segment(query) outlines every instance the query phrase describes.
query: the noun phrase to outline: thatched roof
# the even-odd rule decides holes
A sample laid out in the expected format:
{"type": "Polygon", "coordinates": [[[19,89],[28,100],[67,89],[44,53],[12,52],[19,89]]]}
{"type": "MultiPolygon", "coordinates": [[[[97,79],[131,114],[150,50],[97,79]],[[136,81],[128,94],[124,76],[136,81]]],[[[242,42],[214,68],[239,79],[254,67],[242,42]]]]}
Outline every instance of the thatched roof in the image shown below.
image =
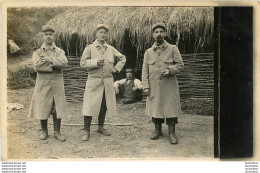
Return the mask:
{"type": "Polygon", "coordinates": [[[76,34],[79,40],[78,45],[81,53],[83,51],[86,44],[92,43],[95,38],[96,25],[100,23],[105,23],[109,25],[110,29],[108,42],[116,47],[117,49],[122,50],[123,42],[125,31],[127,29],[130,36],[132,45],[136,47],[137,52],[143,52],[153,41],[151,30],[152,25],[157,22],[165,22],[168,27],[168,35],[171,39],[175,39],[177,46],[181,39],[188,39],[188,43],[194,45],[194,53],[200,47],[202,47],[206,44],[212,44],[214,17],[214,11],[213,7],[72,7],[67,11],[50,20],[48,23],[53,24],[57,31],[57,43],[66,45],[68,51],[70,47],[72,36],[76,34]],[[191,41],[190,36],[196,38],[191,41]]]}

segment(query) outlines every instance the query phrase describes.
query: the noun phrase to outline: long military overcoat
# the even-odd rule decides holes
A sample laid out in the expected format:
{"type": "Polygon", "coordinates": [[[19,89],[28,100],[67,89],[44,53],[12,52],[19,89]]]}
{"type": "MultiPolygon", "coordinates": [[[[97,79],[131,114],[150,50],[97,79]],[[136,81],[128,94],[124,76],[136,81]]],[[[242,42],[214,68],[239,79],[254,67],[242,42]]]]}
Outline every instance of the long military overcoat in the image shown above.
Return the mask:
{"type": "Polygon", "coordinates": [[[142,84],[144,89],[149,88],[150,90],[150,94],[147,98],[146,107],[146,114],[147,114],[155,118],[170,118],[177,117],[181,114],[181,110],[179,90],[178,82],[176,76],[176,74],[180,72],[183,69],[184,65],[182,58],[178,49],[175,45],[171,45],[165,41],[162,45],[158,47],[155,44],[145,52],[142,73],[142,84]],[[160,73],[168,68],[170,71],[170,75],[164,78],[160,73]]]}
{"type": "Polygon", "coordinates": [[[105,92],[105,96],[107,107],[107,111],[108,115],[116,115],[116,100],[114,88],[114,80],[112,72],[114,68],[120,72],[125,65],[126,59],[124,55],[123,55],[114,48],[106,43],[104,45],[100,45],[97,40],[92,43],[86,47],[81,58],[81,62],[80,63],[81,67],[86,68],[88,73],[88,77],[85,88],[83,105],[82,114],[86,116],[98,116],[99,114],[104,90],[105,92]],[[100,59],[104,59],[104,66],[98,66],[97,61],[100,59]],[[116,66],[113,65],[116,60],[116,66]]]}
{"type": "Polygon", "coordinates": [[[37,73],[36,83],[32,100],[29,112],[29,117],[43,120],[48,118],[54,110],[54,107],[57,114],[57,118],[61,119],[66,116],[66,101],[64,88],[63,75],[63,69],[68,65],[68,61],[63,50],[57,47],[54,43],[49,47],[44,43],[40,48],[34,51],[32,56],[34,69],[37,73]],[[50,56],[53,60],[53,63],[43,62],[40,61],[40,56],[50,56]],[[55,107],[54,105],[55,102],[55,107]]]}

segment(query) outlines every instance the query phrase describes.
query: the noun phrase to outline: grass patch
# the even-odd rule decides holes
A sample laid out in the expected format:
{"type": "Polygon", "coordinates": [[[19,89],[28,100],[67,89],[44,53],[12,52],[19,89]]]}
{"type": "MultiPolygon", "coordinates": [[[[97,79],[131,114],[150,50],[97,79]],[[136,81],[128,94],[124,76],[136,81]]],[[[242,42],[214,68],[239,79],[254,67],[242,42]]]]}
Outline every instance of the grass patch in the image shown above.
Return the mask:
{"type": "Polygon", "coordinates": [[[181,105],[183,113],[187,114],[198,115],[209,115],[213,116],[214,114],[214,100],[206,99],[186,99],[181,102],[181,105]]]}
{"type": "Polygon", "coordinates": [[[35,86],[36,71],[35,73],[34,69],[27,67],[23,68],[21,68],[15,71],[8,71],[7,84],[8,89],[18,89],[29,88],[35,86]]]}

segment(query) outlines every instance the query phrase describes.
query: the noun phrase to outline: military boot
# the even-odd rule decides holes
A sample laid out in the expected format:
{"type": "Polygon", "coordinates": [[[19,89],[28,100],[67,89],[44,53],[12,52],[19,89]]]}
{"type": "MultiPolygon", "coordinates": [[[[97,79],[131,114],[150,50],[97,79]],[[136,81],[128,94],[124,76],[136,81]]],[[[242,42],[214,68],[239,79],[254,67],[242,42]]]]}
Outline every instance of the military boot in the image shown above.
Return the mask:
{"type": "Polygon", "coordinates": [[[178,142],[177,136],[175,134],[175,125],[168,125],[169,137],[170,144],[177,144],[178,142]]]}
{"type": "Polygon", "coordinates": [[[60,133],[61,123],[61,119],[57,119],[57,118],[56,114],[53,114],[54,129],[54,138],[62,142],[66,141],[66,137],[60,133]]]}
{"type": "Polygon", "coordinates": [[[97,131],[97,132],[103,134],[101,135],[109,136],[112,134],[110,133],[105,129],[103,128],[104,127],[99,125],[97,131]]]}
{"type": "Polygon", "coordinates": [[[42,130],[41,134],[40,135],[40,139],[42,140],[46,140],[48,137],[48,130],[42,130]]]}
{"type": "Polygon", "coordinates": [[[155,130],[152,135],[151,138],[152,140],[156,140],[159,139],[160,136],[163,136],[162,129],[162,125],[160,124],[155,124],[155,130]]]}
{"type": "Polygon", "coordinates": [[[84,135],[82,137],[82,141],[88,141],[90,137],[90,131],[84,131],[84,135]]]}
{"type": "Polygon", "coordinates": [[[47,121],[48,120],[41,120],[41,125],[42,131],[40,135],[40,139],[42,140],[46,140],[48,137],[47,121]]]}
{"type": "Polygon", "coordinates": [[[58,131],[54,131],[54,138],[60,141],[61,142],[62,142],[66,141],[66,137],[59,132],[58,131]]]}
{"type": "Polygon", "coordinates": [[[88,116],[84,116],[84,135],[82,137],[82,141],[88,141],[90,137],[90,129],[92,118],[93,117],[88,116]]]}

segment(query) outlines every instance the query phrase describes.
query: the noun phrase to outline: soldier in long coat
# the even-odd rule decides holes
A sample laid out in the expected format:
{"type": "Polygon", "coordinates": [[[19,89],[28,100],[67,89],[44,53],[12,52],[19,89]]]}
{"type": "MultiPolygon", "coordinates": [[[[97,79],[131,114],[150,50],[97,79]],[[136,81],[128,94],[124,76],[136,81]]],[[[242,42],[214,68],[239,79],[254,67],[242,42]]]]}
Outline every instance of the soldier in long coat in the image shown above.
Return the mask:
{"type": "Polygon", "coordinates": [[[42,34],[44,42],[42,46],[34,51],[32,56],[34,69],[37,73],[36,83],[32,100],[29,112],[29,117],[39,119],[41,123],[42,132],[40,138],[43,140],[47,139],[48,136],[47,121],[52,113],[54,125],[54,138],[60,141],[64,141],[67,139],[60,133],[61,119],[65,117],[66,113],[65,109],[66,107],[66,102],[64,89],[63,74],[63,69],[68,65],[68,61],[63,50],[57,47],[54,42],[54,37],[55,31],[52,26],[44,25],[42,28],[42,34]]]}
{"type": "Polygon", "coordinates": [[[81,140],[85,141],[89,140],[90,134],[90,127],[93,116],[98,118],[98,128],[97,132],[107,136],[111,135],[103,126],[104,126],[106,111],[108,115],[116,115],[116,100],[114,88],[114,81],[113,74],[121,71],[125,64],[126,60],[125,56],[120,53],[113,47],[107,44],[106,41],[108,33],[108,26],[104,24],[99,24],[96,30],[96,34],[97,40],[92,43],[86,47],[81,58],[81,62],[80,63],[81,67],[86,68],[88,72],[88,79],[86,83],[85,91],[84,96],[82,113],[84,117],[84,125],[85,133],[81,140]],[[116,65],[113,63],[116,62],[116,65]]]}
{"type": "Polygon", "coordinates": [[[178,122],[177,117],[182,114],[181,109],[180,99],[179,92],[179,88],[176,76],[183,68],[184,66],[180,53],[177,47],[168,43],[164,39],[166,33],[166,29],[165,24],[161,23],[153,24],[152,30],[155,41],[154,45],[145,52],[144,57],[143,67],[142,74],[142,83],[145,95],[148,95],[146,105],[146,114],[150,115],[155,126],[155,130],[151,138],[154,140],[159,138],[162,134],[162,127],[161,125],[166,118],[166,123],[168,126],[169,135],[169,139],[171,144],[175,144],[178,142],[177,138],[175,134],[175,126],[178,122]]]}

